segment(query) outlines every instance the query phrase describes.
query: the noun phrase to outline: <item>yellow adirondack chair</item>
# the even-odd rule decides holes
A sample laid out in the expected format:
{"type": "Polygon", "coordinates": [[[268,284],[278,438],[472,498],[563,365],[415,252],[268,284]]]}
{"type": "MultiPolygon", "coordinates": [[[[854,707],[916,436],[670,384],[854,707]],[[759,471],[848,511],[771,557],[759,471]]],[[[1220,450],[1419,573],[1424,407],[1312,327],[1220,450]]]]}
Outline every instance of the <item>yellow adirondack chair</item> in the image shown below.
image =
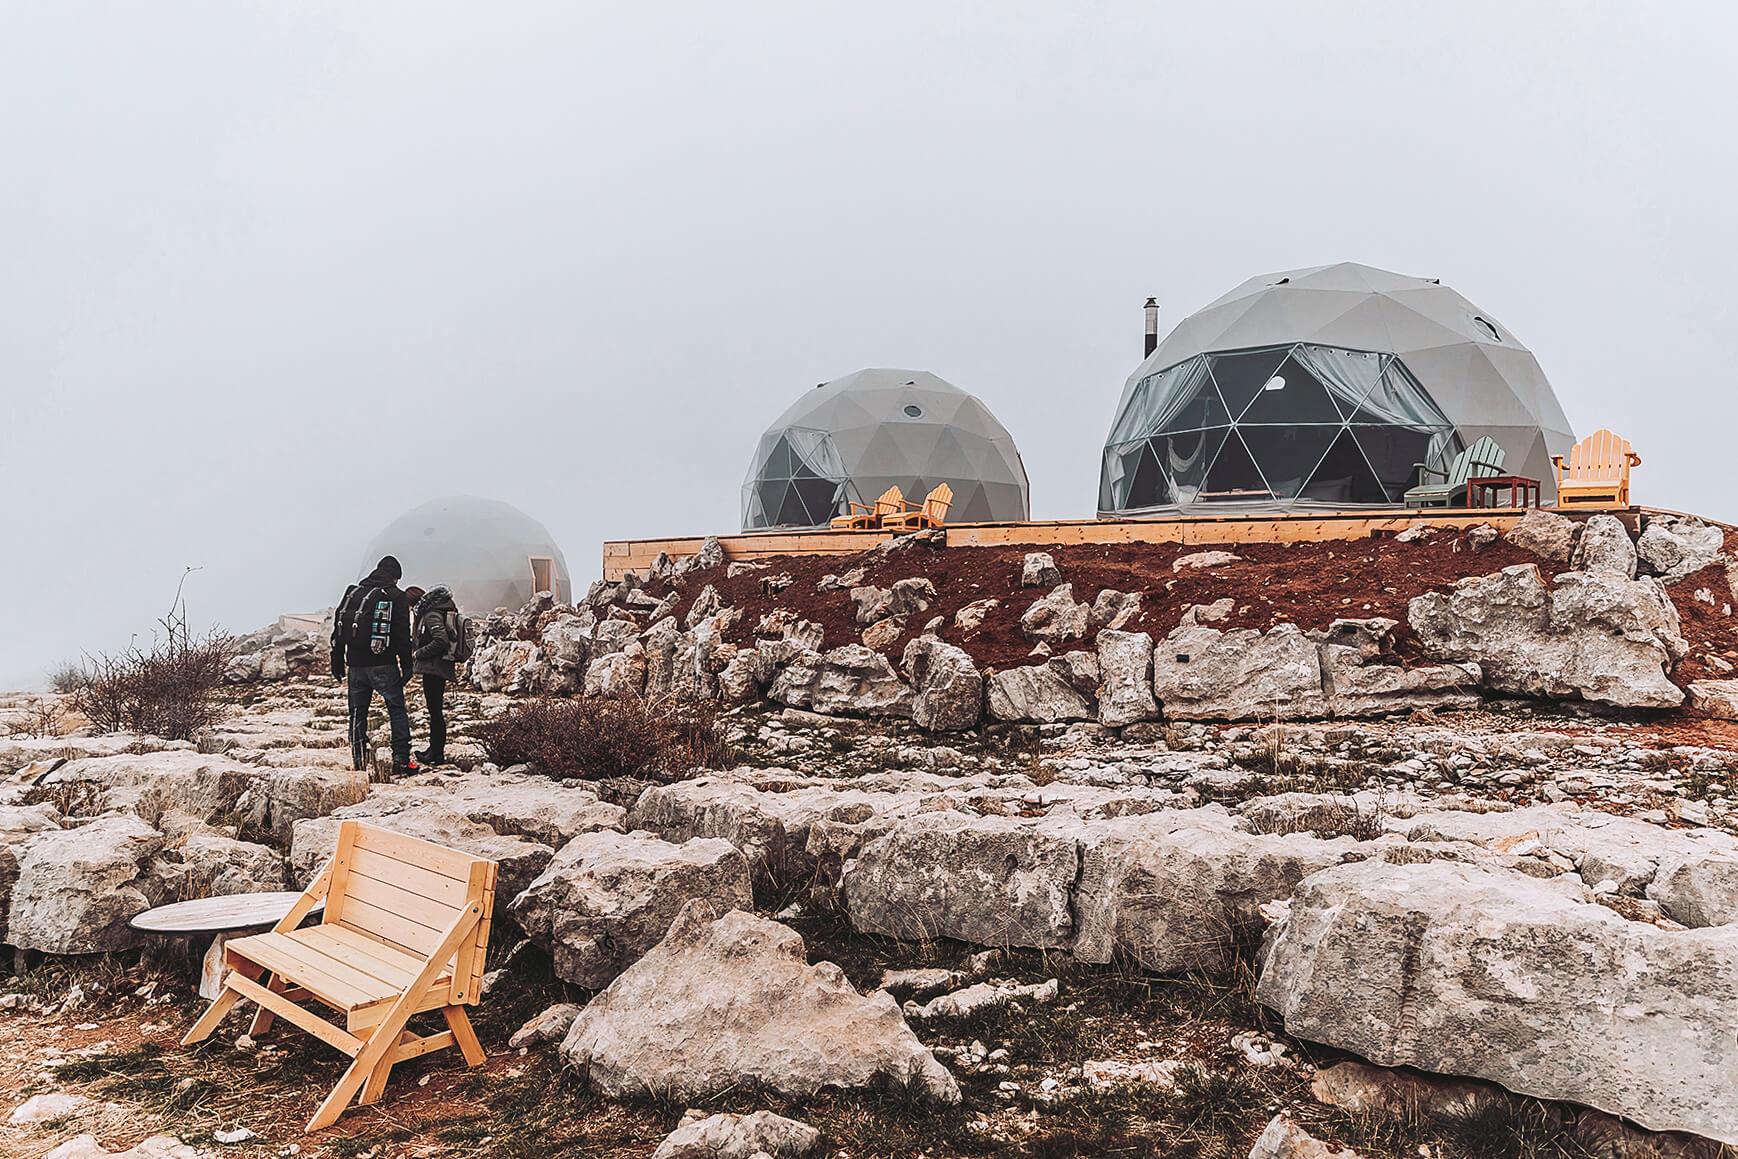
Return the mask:
{"type": "Polygon", "coordinates": [[[833,529],[872,529],[876,522],[875,506],[858,502],[854,500],[847,500],[849,514],[832,518],[829,522],[829,527],[833,529]]]}
{"type": "Polygon", "coordinates": [[[356,821],[341,824],[336,853],[284,918],[268,933],[228,941],[221,993],[181,1041],[185,1046],[204,1040],[242,998],[259,1005],[249,1032],[261,1036],[279,1016],[354,1058],[306,1126],[308,1133],[332,1125],[359,1091],[362,1105],[379,1100],[394,1063],[456,1045],[469,1067],[480,1066],[485,1057],[464,1009],[480,1000],[497,870],[492,861],[356,821]],[[440,1010],[449,1030],[422,1037],[405,1029],[413,1013],[440,1010]],[[311,998],[345,1016],[341,1027],[298,1003],[311,998]],[[298,928],[322,897],[326,902],[320,925],[298,928]]]}
{"type": "Polygon", "coordinates": [[[875,500],[873,515],[876,525],[885,526],[888,519],[902,514],[906,509],[907,505],[900,487],[894,483],[875,500]]]}
{"type": "Polygon", "coordinates": [[[1557,505],[1561,507],[1582,506],[1629,506],[1629,480],[1631,468],[1641,465],[1642,460],[1628,441],[1605,429],[1600,429],[1573,445],[1566,460],[1563,456],[1552,456],[1557,473],[1557,505]]]}
{"type": "Polygon", "coordinates": [[[953,493],[950,485],[943,481],[930,491],[921,506],[907,504],[899,514],[883,518],[882,527],[910,530],[941,527],[951,506],[953,493]]]}

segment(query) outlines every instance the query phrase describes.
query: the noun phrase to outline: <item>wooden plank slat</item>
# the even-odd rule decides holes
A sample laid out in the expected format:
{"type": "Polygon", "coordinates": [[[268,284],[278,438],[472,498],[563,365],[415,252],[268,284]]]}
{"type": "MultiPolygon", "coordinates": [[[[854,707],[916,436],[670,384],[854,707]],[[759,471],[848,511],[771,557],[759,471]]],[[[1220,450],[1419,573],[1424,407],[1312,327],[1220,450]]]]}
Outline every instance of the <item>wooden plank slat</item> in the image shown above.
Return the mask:
{"type": "Polygon", "coordinates": [[[359,848],[351,855],[351,873],[390,884],[414,894],[437,901],[451,908],[462,908],[466,900],[466,880],[454,878],[416,864],[386,856],[371,849],[359,848]]]}
{"type": "Polygon", "coordinates": [[[358,848],[451,878],[463,884],[468,881],[472,863],[480,859],[463,852],[373,826],[360,825],[356,843],[358,848]]]}
{"type": "Polygon", "coordinates": [[[391,1056],[394,1063],[455,1046],[455,1039],[451,1030],[421,1037],[414,1037],[408,1042],[403,1042],[395,1048],[391,1056]]]}
{"type": "Polygon", "coordinates": [[[494,862],[475,863],[468,886],[468,892],[483,908],[474,934],[462,947],[456,959],[451,987],[452,993],[451,1000],[456,1003],[467,1001],[474,986],[480,990],[480,980],[487,943],[485,926],[490,915],[494,862]]]}
{"type": "Polygon", "coordinates": [[[354,1056],[364,1045],[362,1040],[304,1008],[276,994],[239,974],[231,973],[225,980],[226,987],[272,1010],[275,1015],[283,1018],[347,1054],[354,1056]]]}
{"type": "Polygon", "coordinates": [[[424,959],[440,941],[440,932],[359,899],[352,899],[347,909],[342,925],[382,938],[424,959]]]}
{"type": "Polygon", "coordinates": [[[283,934],[266,934],[229,944],[229,952],[246,958],[293,982],[313,990],[324,999],[342,1010],[375,1001],[396,988],[348,964],[325,955],[316,947],[298,942],[283,934]]]}
{"type": "Polygon", "coordinates": [[[424,961],[422,957],[374,936],[339,925],[326,924],[311,929],[317,930],[321,938],[330,942],[351,947],[372,958],[376,958],[413,976],[421,967],[424,961]]]}
{"type": "MultiPolygon", "coordinates": [[[[365,1033],[367,1029],[380,1024],[397,1000],[396,995],[346,1012],[346,1024],[352,1032],[365,1033]]],[[[432,986],[414,1006],[414,1011],[419,1013],[439,1009],[450,1003],[450,985],[446,975],[442,973],[436,985],[432,986]]]]}
{"type": "Polygon", "coordinates": [[[337,926],[317,927],[295,932],[291,937],[317,950],[325,956],[342,962],[373,977],[382,985],[395,989],[402,989],[415,974],[415,967],[407,969],[399,963],[371,953],[332,935],[331,931],[344,929],[337,926]]]}
{"type": "MultiPolygon", "coordinates": [[[[1337,512],[1191,514],[1140,519],[1099,519],[946,525],[948,546],[1109,544],[1142,543],[1233,544],[1243,542],[1301,542],[1361,538],[1400,531],[1420,522],[1446,528],[1464,528],[1486,522],[1504,531],[1524,513],[1518,509],[1431,508],[1425,509],[1386,508],[1337,512]]],[[[756,560],[778,555],[855,554],[889,539],[886,531],[785,531],[737,533],[718,537],[727,559],[756,560]]],[[[606,542],[603,552],[605,576],[613,582],[630,570],[645,571],[660,551],[675,556],[693,553],[702,541],[698,536],[606,542]]],[[[1579,510],[1591,510],[1595,505],[1578,503],[1579,510]]],[[[1599,506],[1624,506],[1607,500],[1599,506]]]]}
{"type": "MultiPolygon", "coordinates": [[[[449,923],[464,906],[449,906],[383,881],[353,872],[347,886],[350,907],[360,902],[413,921],[437,933],[449,923]]],[[[352,907],[349,916],[354,919],[354,911],[352,907]]]]}

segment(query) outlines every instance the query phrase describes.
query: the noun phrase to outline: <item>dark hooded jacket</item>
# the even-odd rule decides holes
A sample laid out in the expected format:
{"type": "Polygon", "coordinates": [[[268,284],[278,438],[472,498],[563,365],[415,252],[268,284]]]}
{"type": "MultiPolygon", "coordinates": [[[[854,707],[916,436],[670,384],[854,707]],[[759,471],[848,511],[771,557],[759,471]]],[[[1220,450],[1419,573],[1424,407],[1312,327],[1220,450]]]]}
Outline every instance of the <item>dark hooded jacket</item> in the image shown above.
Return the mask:
{"type": "Polygon", "coordinates": [[[416,606],[415,619],[414,673],[442,677],[451,681],[456,675],[456,663],[449,658],[452,640],[447,621],[448,613],[457,613],[456,604],[448,588],[444,586],[436,586],[425,593],[416,606]]]}
{"type": "Polygon", "coordinates": [[[335,678],[342,678],[346,667],[365,668],[396,664],[406,680],[412,671],[412,639],[409,602],[405,594],[398,586],[401,571],[389,556],[367,576],[347,590],[336,614],[332,642],[332,671],[335,678]],[[347,638],[347,631],[357,602],[366,600],[371,591],[379,591],[378,600],[388,603],[389,637],[387,646],[378,654],[372,650],[368,628],[365,622],[359,639],[347,638]]]}

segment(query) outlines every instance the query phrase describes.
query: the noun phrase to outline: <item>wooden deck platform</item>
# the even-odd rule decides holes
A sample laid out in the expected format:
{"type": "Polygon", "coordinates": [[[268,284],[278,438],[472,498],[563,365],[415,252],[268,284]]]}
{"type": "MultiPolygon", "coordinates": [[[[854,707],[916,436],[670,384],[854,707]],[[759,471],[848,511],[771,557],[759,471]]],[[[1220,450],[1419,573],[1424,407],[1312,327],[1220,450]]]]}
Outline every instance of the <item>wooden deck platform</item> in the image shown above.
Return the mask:
{"type": "MultiPolygon", "coordinates": [[[[1437,508],[1417,510],[1395,508],[1344,512],[1157,517],[1148,519],[1036,521],[948,525],[945,529],[947,546],[1043,546],[1080,544],[1175,543],[1206,546],[1256,542],[1288,542],[1362,538],[1397,534],[1419,523],[1461,530],[1484,522],[1505,531],[1525,516],[1526,508],[1437,508]]],[[[748,561],[775,556],[800,554],[851,555],[892,539],[893,531],[786,530],[719,535],[727,559],[748,561]]],[[[695,554],[705,539],[702,535],[681,537],[610,541],[603,546],[603,577],[613,581],[630,571],[645,572],[661,552],[673,557],[695,554]]],[[[1602,512],[1619,516],[1635,534],[1647,509],[1633,507],[1602,512]]],[[[1578,520],[1599,512],[1583,508],[1559,514],[1578,520]]]]}

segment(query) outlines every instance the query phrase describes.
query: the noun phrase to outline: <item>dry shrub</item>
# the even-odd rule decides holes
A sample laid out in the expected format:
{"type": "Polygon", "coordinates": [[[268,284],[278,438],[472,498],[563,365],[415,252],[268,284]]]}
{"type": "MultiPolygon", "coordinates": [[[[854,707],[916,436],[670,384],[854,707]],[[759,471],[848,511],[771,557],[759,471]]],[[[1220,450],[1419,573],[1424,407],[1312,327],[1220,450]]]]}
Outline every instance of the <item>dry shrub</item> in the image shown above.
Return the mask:
{"type": "Polygon", "coordinates": [[[65,694],[76,692],[85,682],[85,669],[74,661],[66,661],[58,665],[47,674],[49,686],[55,692],[65,694]]]}
{"type": "Polygon", "coordinates": [[[676,780],[689,776],[695,769],[725,767],[730,755],[710,706],[666,698],[647,700],[638,696],[565,698],[538,697],[521,703],[476,730],[488,758],[500,767],[527,763],[551,778],[592,780],[616,777],[636,777],[676,780]]]}
{"type": "Polygon", "coordinates": [[[133,645],[121,653],[86,657],[77,687],[71,692],[72,705],[102,731],[125,731],[187,741],[221,721],[227,709],[220,696],[224,672],[234,653],[233,637],[217,631],[196,638],[188,630],[184,616],[173,614],[161,621],[163,630],[147,648],[133,645]]]}

